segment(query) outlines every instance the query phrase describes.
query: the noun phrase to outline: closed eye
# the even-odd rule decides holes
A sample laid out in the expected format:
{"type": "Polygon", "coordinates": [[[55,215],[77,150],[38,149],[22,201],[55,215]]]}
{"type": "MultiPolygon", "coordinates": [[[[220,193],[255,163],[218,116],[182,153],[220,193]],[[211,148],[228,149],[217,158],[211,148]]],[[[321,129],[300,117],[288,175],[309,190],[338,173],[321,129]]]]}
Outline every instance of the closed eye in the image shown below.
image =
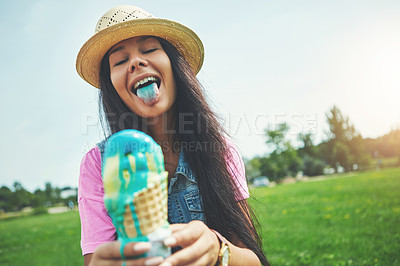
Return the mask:
{"type": "Polygon", "coordinates": [[[143,54],[146,54],[151,53],[157,50],[157,48],[152,48],[154,49],[151,49],[143,51],[143,54]]]}
{"type": "Polygon", "coordinates": [[[128,59],[124,59],[124,60],[119,61],[113,66],[117,66],[122,64],[128,61],[128,59]]]}

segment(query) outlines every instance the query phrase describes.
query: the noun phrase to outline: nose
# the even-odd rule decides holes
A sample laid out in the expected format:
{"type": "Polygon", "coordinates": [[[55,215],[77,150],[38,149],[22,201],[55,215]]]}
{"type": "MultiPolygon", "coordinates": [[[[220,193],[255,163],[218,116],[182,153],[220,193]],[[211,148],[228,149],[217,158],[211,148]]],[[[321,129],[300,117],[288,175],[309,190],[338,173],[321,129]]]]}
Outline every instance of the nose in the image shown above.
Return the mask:
{"type": "Polygon", "coordinates": [[[132,72],[136,69],[140,67],[146,67],[148,64],[147,60],[144,59],[138,56],[135,56],[131,59],[129,67],[129,71],[132,72]]]}

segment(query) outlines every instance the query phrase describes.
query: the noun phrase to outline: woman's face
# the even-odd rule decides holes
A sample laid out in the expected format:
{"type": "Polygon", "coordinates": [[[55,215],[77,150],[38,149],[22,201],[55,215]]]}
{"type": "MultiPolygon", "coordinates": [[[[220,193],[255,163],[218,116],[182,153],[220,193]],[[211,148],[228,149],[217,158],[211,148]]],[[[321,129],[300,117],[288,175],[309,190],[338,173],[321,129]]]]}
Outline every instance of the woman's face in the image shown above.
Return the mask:
{"type": "Polygon", "coordinates": [[[142,117],[156,117],[168,111],[174,103],[176,96],[176,87],[170,60],[157,38],[148,36],[141,36],[124,40],[112,47],[109,52],[109,56],[110,78],[113,85],[120,97],[132,112],[142,117]]]}

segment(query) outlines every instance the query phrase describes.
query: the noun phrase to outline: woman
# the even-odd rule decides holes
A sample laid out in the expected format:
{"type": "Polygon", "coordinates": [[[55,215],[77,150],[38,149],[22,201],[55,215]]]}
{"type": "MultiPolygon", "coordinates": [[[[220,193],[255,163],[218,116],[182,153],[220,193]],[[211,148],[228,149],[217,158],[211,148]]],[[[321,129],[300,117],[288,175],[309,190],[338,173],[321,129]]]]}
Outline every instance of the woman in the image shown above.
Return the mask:
{"type": "MultiPolygon", "coordinates": [[[[172,235],[163,242],[177,251],[165,259],[158,257],[122,260],[119,247],[111,220],[106,213],[102,199],[104,193],[101,178],[101,162],[104,141],[86,154],[81,165],[79,192],[79,202],[82,230],[81,242],[85,265],[160,265],[221,265],[241,265],[251,265],[268,264],[262,249],[260,240],[251,217],[251,211],[247,203],[248,192],[244,174],[243,162],[231,142],[223,136],[223,130],[206,102],[202,89],[195,75],[201,68],[204,55],[202,43],[196,34],[188,28],[174,21],[156,18],[142,9],[131,6],[119,6],[108,11],[98,22],[95,35],[86,42],[79,52],[77,60],[77,70],[81,77],[94,86],[100,88],[100,107],[104,113],[104,119],[111,134],[129,128],[138,129],[150,135],[162,148],[166,170],[169,174],[168,207],[168,218],[171,225],[172,235]]],[[[151,249],[149,243],[129,243],[122,252],[125,257],[134,257],[151,249]]]]}

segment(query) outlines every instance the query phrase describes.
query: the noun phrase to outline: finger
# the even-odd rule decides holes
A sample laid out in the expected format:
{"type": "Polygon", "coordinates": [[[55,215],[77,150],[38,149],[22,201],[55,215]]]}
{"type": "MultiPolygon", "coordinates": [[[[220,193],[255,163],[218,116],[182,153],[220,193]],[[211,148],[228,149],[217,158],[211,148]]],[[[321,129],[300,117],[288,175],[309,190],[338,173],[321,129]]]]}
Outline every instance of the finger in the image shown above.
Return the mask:
{"type": "Polygon", "coordinates": [[[215,262],[211,262],[214,260],[209,260],[211,259],[207,256],[201,256],[201,257],[194,261],[193,259],[190,263],[190,265],[198,266],[202,266],[206,265],[210,266],[219,265],[218,263],[217,265],[218,258],[216,258],[215,262]]]}
{"type": "Polygon", "coordinates": [[[214,265],[218,259],[219,243],[217,236],[209,230],[207,226],[202,226],[198,224],[194,224],[193,226],[200,228],[201,234],[199,238],[191,244],[187,246],[183,249],[175,253],[164,261],[173,265],[188,265],[186,264],[195,265],[214,265]]]}
{"type": "Polygon", "coordinates": [[[189,246],[173,254],[166,259],[164,261],[162,265],[172,265],[176,266],[183,265],[194,265],[196,261],[200,261],[200,258],[205,255],[206,251],[206,250],[203,245],[194,245],[196,244],[189,246]]]}
{"type": "Polygon", "coordinates": [[[96,249],[94,253],[94,255],[102,259],[119,259],[121,258],[120,251],[120,242],[116,241],[111,241],[113,242],[109,242],[99,245],[96,249]]]}
{"type": "Polygon", "coordinates": [[[149,251],[151,248],[151,243],[149,242],[130,242],[132,243],[127,243],[124,248],[124,256],[127,257],[132,257],[137,256],[149,251]]]}
{"type": "Polygon", "coordinates": [[[149,258],[132,259],[123,261],[122,260],[120,265],[127,266],[139,266],[137,265],[155,266],[161,264],[164,260],[164,258],[162,257],[147,257],[149,258]]]}
{"type": "Polygon", "coordinates": [[[187,224],[171,224],[169,228],[170,228],[171,232],[173,233],[180,230],[185,229],[183,228],[187,227],[187,224]]]}
{"type": "MultiPolygon", "coordinates": [[[[96,248],[95,253],[99,258],[109,260],[121,259],[121,255],[120,251],[121,243],[118,241],[111,241],[113,242],[108,242],[103,244],[96,248]]],[[[146,252],[151,249],[151,244],[147,242],[139,242],[133,243],[133,242],[125,245],[123,252],[125,257],[129,257],[136,256],[142,254],[146,252]]]]}
{"type": "Polygon", "coordinates": [[[165,240],[164,239],[164,244],[171,247],[180,246],[185,247],[196,241],[202,234],[206,230],[208,230],[208,228],[203,222],[199,221],[193,221],[184,226],[179,229],[181,230],[176,230],[175,232],[171,234],[172,235],[165,240]]]}

